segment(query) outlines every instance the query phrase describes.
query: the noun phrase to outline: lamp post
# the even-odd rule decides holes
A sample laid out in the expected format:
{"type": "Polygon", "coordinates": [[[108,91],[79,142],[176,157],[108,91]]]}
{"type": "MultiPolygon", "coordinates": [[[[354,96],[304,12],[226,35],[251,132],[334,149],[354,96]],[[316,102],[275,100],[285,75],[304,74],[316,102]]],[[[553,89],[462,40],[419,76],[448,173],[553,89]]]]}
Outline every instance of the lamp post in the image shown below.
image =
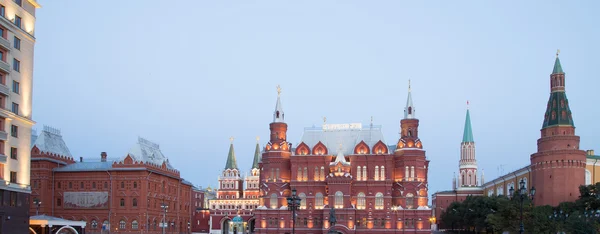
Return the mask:
{"type": "MultiPolygon", "coordinates": [[[[558,221],[562,221],[563,226],[565,222],[565,221],[569,216],[569,214],[565,212],[563,212],[563,210],[558,211],[560,212],[555,211],[554,210],[553,215],[549,215],[549,219],[551,220],[558,221]]],[[[558,233],[562,233],[564,232],[560,232],[558,233]]],[[[559,228],[562,229],[563,227],[559,228]]]]}
{"type": "Polygon", "coordinates": [[[296,210],[299,208],[301,199],[297,196],[297,192],[295,188],[293,189],[292,190],[292,195],[289,197],[287,197],[288,206],[288,210],[291,210],[292,212],[292,234],[295,234],[295,226],[296,214],[296,210]]]}
{"type": "MultiPolygon", "coordinates": [[[[519,232],[520,234],[524,234],[523,213],[523,207],[524,199],[527,197],[531,197],[532,201],[534,199],[535,191],[536,193],[535,187],[532,186],[532,187],[529,194],[527,192],[527,188],[525,187],[525,183],[523,179],[519,182],[520,188],[519,186],[518,197],[520,204],[520,228],[519,232]]],[[[509,190],[509,191],[511,198],[512,198],[516,197],[513,195],[515,191],[513,187],[512,186],[509,190]]]]}
{"type": "Polygon", "coordinates": [[[39,215],[39,208],[42,203],[38,198],[36,198],[34,199],[34,203],[36,206],[36,216],[39,215]]]}
{"type": "Polygon", "coordinates": [[[163,203],[162,202],[161,207],[163,210],[164,211],[163,214],[162,231],[163,234],[165,234],[166,222],[166,215],[168,207],[169,206],[165,203],[163,203]]]}

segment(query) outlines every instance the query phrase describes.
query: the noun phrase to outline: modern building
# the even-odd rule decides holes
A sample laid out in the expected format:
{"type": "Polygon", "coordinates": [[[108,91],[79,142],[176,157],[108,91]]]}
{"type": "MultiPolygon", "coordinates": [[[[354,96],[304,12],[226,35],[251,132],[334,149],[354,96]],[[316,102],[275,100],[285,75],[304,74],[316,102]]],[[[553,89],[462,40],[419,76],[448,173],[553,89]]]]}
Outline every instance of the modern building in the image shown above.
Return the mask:
{"type": "MultiPolygon", "coordinates": [[[[532,187],[536,187],[535,205],[548,205],[557,206],[560,202],[575,201],[579,196],[579,186],[600,182],[600,156],[594,154],[593,150],[584,151],[580,149],[580,138],[575,133],[575,127],[565,90],[565,75],[557,52],[553,70],[550,76],[550,95],[542,124],[541,135],[537,142],[538,151],[530,156],[530,164],[484,183],[483,178],[480,187],[472,187],[468,190],[461,189],[463,184],[462,173],[458,180],[461,186],[451,191],[439,192],[433,195],[432,199],[434,210],[434,215],[438,218],[448,205],[454,201],[461,201],[468,196],[507,196],[511,188],[518,190],[522,181],[524,185],[529,191],[532,187]]],[[[465,162],[461,152],[461,172],[465,162]]]]}
{"type": "Polygon", "coordinates": [[[35,11],[41,6],[34,0],[0,0],[0,176],[3,181],[0,185],[0,229],[1,233],[28,231],[29,215],[27,211],[29,205],[30,183],[30,140],[32,126],[36,123],[32,120],[32,94],[35,35],[35,11]]]}
{"type": "Polygon", "coordinates": [[[162,222],[166,231],[170,233],[190,233],[191,218],[193,213],[192,194],[192,184],[180,177],[180,173],[169,162],[156,143],[140,138],[127,153],[118,159],[110,160],[105,152],[101,152],[99,160],[80,158],[75,161],[60,132],[50,127],[45,127],[36,138],[31,148],[32,193],[29,214],[34,215],[45,215],[67,220],[85,222],[85,232],[90,234],[105,233],[162,233],[162,222]]]}
{"type": "MultiPolygon", "coordinates": [[[[306,128],[299,144],[294,149],[287,140],[287,125],[280,99],[280,89],[273,115],[273,121],[270,125],[270,139],[265,148],[259,166],[260,175],[259,196],[259,206],[254,211],[254,216],[246,221],[255,223],[254,233],[291,233],[294,228],[296,233],[327,233],[330,229],[340,233],[388,233],[404,231],[411,233],[430,233],[431,210],[428,206],[428,173],[429,161],[426,157],[422,142],[419,137],[419,121],[416,117],[409,84],[408,97],[403,118],[400,122],[400,137],[393,145],[388,146],[383,138],[382,127],[371,124],[364,127],[360,123],[346,124],[324,124],[319,128],[306,128]],[[292,213],[288,209],[287,198],[292,194],[292,190],[296,190],[301,201],[296,215],[295,228],[292,213]],[[330,227],[330,212],[335,212],[336,223],[330,227]]],[[[235,221],[233,215],[220,220],[222,224],[235,221]]]]}

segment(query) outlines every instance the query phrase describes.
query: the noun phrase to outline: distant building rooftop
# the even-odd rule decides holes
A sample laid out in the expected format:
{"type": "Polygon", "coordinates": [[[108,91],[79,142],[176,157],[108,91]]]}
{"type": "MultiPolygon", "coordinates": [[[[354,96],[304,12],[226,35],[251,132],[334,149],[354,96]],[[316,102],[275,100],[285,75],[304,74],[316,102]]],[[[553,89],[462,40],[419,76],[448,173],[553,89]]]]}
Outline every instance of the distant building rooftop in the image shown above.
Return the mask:
{"type": "Polygon", "coordinates": [[[319,141],[326,146],[330,154],[336,155],[340,150],[345,155],[353,154],[354,149],[357,144],[363,141],[370,147],[372,147],[379,141],[385,143],[381,129],[381,125],[371,125],[364,127],[359,123],[352,123],[350,124],[325,124],[320,127],[311,127],[305,128],[301,141],[310,147],[314,147],[319,141]]]}

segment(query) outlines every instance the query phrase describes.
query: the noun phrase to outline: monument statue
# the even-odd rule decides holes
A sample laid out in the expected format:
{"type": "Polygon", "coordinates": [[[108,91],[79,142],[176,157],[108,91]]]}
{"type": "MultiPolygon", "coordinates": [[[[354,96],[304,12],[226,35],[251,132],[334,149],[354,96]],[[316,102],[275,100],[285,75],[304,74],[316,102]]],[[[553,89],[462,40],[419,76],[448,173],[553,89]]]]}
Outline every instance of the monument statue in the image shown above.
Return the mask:
{"type": "Polygon", "coordinates": [[[330,212],[329,223],[330,221],[330,227],[333,227],[336,223],[335,211],[334,207],[331,207],[330,212]]]}

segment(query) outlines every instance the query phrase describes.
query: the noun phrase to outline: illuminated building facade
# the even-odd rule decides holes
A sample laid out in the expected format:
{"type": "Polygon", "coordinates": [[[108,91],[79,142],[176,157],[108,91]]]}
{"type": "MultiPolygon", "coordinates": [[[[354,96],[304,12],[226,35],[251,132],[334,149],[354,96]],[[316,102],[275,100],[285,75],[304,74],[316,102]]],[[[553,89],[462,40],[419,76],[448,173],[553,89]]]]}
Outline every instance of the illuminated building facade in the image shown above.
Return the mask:
{"type": "Polygon", "coordinates": [[[34,0],[0,0],[0,178],[0,199],[0,233],[27,232],[29,216],[27,211],[30,201],[30,148],[31,130],[34,123],[32,119],[32,90],[35,35],[35,11],[41,6],[34,0]]]}
{"type": "Polygon", "coordinates": [[[114,160],[108,159],[105,152],[101,153],[99,160],[89,159],[85,161],[81,157],[78,161],[74,160],[59,131],[46,126],[43,131],[37,136],[31,149],[32,179],[32,192],[31,199],[42,201],[39,207],[31,201],[29,209],[30,215],[41,214],[76,221],[85,221],[85,232],[92,234],[109,233],[162,233],[161,224],[164,216],[167,224],[165,228],[168,233],[191,233],[191,221],[194,205],[192,201],[192,184],[180,177],[180,172],[173,167],[162,153],[158,144],[139,138],[125,156],[114,160]],[[169,207],[166,211],[160,207],[164,203],[169,207]]]}

